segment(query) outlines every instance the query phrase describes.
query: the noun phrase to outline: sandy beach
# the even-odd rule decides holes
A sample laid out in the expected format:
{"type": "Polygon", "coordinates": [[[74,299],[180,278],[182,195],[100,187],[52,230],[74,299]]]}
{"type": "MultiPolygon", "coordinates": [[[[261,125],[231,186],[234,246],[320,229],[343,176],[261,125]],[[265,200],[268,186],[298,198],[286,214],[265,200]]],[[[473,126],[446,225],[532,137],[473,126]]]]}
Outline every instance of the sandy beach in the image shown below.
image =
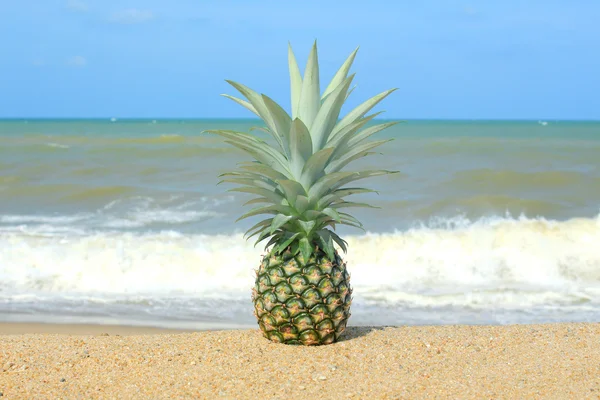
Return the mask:
{"type": "Polygon", "coordinates": [[[112,398],[116,399],[193,398],[271,399],[396,398],[557,398],[600,398],[600,324],[568,324],[489,326],[363,327],[349,328],[343,341],[333,345],[317,347],[300,347],[272,344],[261,336],[258,330],[183,332],[137,327],[22,324],[0,323],[0,391],[5,399],[36,398],[112,398]]]}

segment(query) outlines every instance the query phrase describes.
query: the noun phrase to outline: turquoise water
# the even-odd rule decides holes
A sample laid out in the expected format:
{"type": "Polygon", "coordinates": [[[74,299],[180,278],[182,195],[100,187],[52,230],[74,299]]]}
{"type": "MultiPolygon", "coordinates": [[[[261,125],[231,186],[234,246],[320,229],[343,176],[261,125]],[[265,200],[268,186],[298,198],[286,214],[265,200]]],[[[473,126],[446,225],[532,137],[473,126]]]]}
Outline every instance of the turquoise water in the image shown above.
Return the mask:
{"type": "MultiPolygon", "coordinates": [[[[252,275],[262,251],[245,242],[240,235],[256,221],[234,222],[248,197],[216,185],[219,175],[247,158],[215,136],[199,133],[206,129],[219,128],[247,131],[259,121],[245,120],[104,120],[0,120],[0,319],[68,319],[187,326],[195,324],[253,324],[249,297],[252,275]]],[[[552,121],[408,121],[378,135],[397,139],[379,148],[382,154],[356,162],[354,168],[398,169],[400,173],[363,182],[380,193],[361,197],[383,209],[355,212],[368,231],[339,230],[351,242],[347,260],[356,292],[352,324],[544,322],[558,320],[600,320],[600,145],[600,123],[552,121]]]]}
{"type": "MultiPolygon", "coordinates": [[[[374,179],[372,184],[382,195],[364,197],[384,207],[382,211],[359,212],[363,217],[372,219],[370,230],[383,231],[405,228],[415,222],[462,215],[472,219],[507,214],[564,219],[576,216],[592,217],[599,212],[600,176],[598,158],[600,151],[600,128],[598,123],[540,122],[444,122],[410,121],[392,128],[380,135],[398,139],[381,149],[383,156],[368,158],[357,164],[356,168],[382,167],[402,171],[399,175],[374,179]]],[[[230,232],[244,196],[227,194],[225,188],[217,187],[217,175],[234,167],[245,156],[213,136],[200,134],[203,130],[221,127],[247,131],[256,121],[74,121],[13,121],[0,123],[0,180],[4,211],[11,214],[94,212],[113,202],[122,203],[141,196],[163,210],[189,204],[183,208],[189,212],[220,213],[185,229],[201,232],[230,232]]]]}

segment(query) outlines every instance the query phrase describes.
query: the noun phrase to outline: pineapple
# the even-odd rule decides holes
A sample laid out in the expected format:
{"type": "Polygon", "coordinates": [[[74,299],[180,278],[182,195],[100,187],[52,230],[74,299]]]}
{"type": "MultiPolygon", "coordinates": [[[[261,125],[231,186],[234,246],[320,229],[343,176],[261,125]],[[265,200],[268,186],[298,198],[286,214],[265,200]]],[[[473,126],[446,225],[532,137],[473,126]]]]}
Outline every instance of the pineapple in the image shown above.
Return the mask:
{"type": "Polygon", "coordinates": [[[344,171],[345,167],[354,160],[373,154],[372,149],[390,140],[366,141],[370,136],[395,124],[391,122],[365,127],[378,113],[365,116],[377,104],[396,89],[385,91],[364,102],[339,120],[340,109],[352,91],[350,87],[354,77],[348,73],[358,49],[349,56],[324,91],[320,92],[316,41],[311,50],[302,78],[292,48],[288,46],[288,58],[291,86],[291,116],[271,98],[233,81],[227,81],[244,96],[246,100],[223,94],[260,117],[267,128],[259,128],[273,138],[272,145],[251,134],[227,130],[207,130],[224,138],[226,142],[253,156],[255,161],[241,163],[238,170],[222,174],[222,181],[239,185],[229,190],[257,195],[248,204],[262,204],[237,219],[265,214],[270,217],[259,222],[245,233],[248,238],[258,236],[257,243],[268,239],[265,249],[269,249],[258,268],[252,296],[258,324],[265,337],[273,341],[289,344],[316,345],[336,342],[344,330],[350,315],[351,294],[350,277],[335,245],[345,252],[347,243],[335,233],[336,224],[343,224],[362,229],[362,223],[341,209],[351,207],[373,207],[368,204],[346,201],[345,196],[375,191],[363,188],[343,186],[360,179],[396,172],[386,170],[344,171]]]}

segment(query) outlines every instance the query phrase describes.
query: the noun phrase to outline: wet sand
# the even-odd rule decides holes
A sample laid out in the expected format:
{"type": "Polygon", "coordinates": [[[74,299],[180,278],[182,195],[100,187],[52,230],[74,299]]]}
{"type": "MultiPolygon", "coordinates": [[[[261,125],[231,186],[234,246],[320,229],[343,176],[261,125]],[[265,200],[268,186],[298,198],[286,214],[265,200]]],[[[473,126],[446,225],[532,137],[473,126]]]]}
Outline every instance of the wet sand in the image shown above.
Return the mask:
{"type": "Polygon", "coordinates": [[[189,332],[139,327],[25,324],[0,323],[0,390],[3,399],[37,398],[74,398],[157,399],[161,398],[308,399],[466,398],[471,399],[498,398],[600,398],[600,324],[568,324],[489,326],[375,327],[349,328],[343,341],[333,345],[317,347],[298,347],[274,344],[263,338],[258,330],[240,330],[189,332]]]}

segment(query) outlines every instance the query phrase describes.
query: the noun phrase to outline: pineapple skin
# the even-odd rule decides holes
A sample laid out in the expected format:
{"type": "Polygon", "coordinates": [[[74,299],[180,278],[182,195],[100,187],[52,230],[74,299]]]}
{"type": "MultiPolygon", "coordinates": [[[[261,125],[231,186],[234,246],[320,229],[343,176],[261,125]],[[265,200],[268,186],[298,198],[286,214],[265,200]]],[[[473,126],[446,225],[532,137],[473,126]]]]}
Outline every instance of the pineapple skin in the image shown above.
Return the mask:
{"type": "Polygon", "coordinates": [[[317,248],[305,265],[301,253],[294,255],[288,249],[281,254],[270,253],[265,255],[256,274],[256,279],[252,294],[256,317],[263,336],[275,342],[296,345],[321,345],[335,343],[345,330],[350,314],[350,307],[352,299],[352,290],[350,284],[350,278],[345,265],[336,250],[334,259],[330,260],[324,252],[317,248]]]}

